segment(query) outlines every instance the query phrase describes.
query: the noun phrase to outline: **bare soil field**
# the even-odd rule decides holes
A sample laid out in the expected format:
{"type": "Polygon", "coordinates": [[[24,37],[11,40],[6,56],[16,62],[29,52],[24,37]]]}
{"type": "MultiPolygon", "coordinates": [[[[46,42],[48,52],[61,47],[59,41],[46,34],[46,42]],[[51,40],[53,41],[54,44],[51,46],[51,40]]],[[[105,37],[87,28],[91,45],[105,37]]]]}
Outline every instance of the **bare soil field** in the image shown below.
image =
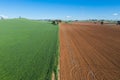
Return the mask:
{"type": "Polygon", "coordinates": [[[120,80],[120,26],[112,25],[104,25],[88,23],[75,23],[69,24],[65,23],[61,23],[60,26],[60,80],[120,80]]]}

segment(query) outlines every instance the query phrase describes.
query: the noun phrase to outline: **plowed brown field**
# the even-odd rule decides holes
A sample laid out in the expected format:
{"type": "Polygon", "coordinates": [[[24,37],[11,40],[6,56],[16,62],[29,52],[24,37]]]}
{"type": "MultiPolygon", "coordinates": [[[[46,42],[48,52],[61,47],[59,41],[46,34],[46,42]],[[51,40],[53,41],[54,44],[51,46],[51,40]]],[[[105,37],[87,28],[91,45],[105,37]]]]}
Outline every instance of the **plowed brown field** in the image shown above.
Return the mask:
{"type": "Polygon", "coordinates": [[[61,23],[60,26],[60,80],[120,80],[120,26],[112,25],[101,25],[97,24],[81,23],[75,23],[69,24],[65,23],[61,23]]]}

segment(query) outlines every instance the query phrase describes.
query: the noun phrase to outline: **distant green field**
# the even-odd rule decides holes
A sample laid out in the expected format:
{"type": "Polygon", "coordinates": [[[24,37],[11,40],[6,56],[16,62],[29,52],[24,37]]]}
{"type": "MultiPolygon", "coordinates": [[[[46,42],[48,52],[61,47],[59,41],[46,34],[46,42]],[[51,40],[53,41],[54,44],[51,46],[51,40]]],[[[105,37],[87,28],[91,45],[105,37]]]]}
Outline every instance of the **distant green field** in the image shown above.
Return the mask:
{"type": "Polygon", "coordinates": [[[53,70],[56,74],[56,70],[58,51],[58,27],[57,25],[53,25],[47,22],[34,21],[30,20],[20,19],[13,19],[9,20],[0,20],[0,80],[51,80],[51,77],[53,70]]]}

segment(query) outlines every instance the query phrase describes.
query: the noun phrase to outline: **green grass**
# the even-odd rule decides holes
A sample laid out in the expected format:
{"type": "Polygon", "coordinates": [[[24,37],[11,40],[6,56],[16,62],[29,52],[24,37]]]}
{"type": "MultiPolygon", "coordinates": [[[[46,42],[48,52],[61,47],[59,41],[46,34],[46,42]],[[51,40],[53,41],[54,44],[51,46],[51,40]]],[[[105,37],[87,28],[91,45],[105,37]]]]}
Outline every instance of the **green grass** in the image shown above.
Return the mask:
{"type": "Polygon", "coordinates": [[[53,71],[56,71],[56,65],[58,57],[58,27],[57,25],[53,25],[47,22],[34,21],[22,19],[13,19],[11,20],[0,20],[0,80],[51,80],[51,76],[53,71]]]}

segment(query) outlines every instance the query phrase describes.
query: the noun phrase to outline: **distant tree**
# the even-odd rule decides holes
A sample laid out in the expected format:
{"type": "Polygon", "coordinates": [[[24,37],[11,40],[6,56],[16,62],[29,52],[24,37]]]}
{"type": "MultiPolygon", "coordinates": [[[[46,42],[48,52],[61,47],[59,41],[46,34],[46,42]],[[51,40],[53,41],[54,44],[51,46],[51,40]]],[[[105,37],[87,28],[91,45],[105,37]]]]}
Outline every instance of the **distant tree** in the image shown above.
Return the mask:
{"type": "Polygon", "coordinates": [[[61,20],[57,20],[56,19],[57,23],[61,23],[63,21],[61,20]]]}
{"type": "Polygon", "coordinates": [[[52,24],[56,25],[62,22],[61,20],[54,20],[53,19],[52,24]]]}
{"type": "Polygon", "coordinates": [[[56,21],[54,20],[53,19],[52,24],[56,25],[56,21]]]}
{"type": "Polygon", "coordinates": [[[75,20],[75,22],[78,22],[80,20],[75,20]]]}
{"type": "Polygon", "coordinates": [[[100,24],[103,25],[104,24],[104,20],[101,20],[100,24]]]}
{"type": "Polygon", "coordinates": [[[104,23],[103,21],[100,22],[102,26],[104,23]]]}
{"type": "Polygon", "coordinates": [[[117,21],[117,25],[120,25],[120,21],[117,21]]]}

